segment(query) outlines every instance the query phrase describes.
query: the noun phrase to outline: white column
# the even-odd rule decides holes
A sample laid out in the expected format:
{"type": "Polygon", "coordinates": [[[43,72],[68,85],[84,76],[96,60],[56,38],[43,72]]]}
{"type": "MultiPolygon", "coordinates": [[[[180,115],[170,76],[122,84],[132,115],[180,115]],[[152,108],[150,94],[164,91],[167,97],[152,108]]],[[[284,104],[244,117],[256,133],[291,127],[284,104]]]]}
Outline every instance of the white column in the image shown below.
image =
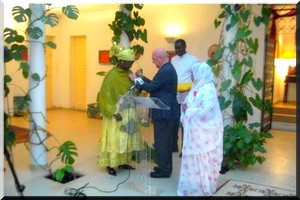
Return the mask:
{"type": "MultiPolygon", "coordinates": [[[[36,20],[33,25],[39,28],[44,32],[43,36],[38,39],[30,39],[29,46],[29,57],[30,71],[29,78],[31,103],[30,104],[30,111],[32,119],[30,126],[30,130],[37,130],[31,133],[30,144],[31,142],[31,155],[32,153],[31,162],[31,166],[35,166],[40,165],[45,166],[47,163],[46,149],[44,145],[46,145],[45,139],[47,135],[44,131],[39,129],[46,129],[46,123],[45,119],[46,115],[45,96],[45,52],[44,48],[45,34],[45,27],[44,23],[39,20],[36,20]],[[36,81],[31,78],[31,74],[37,73],[40,77],[42,81],[36,81]]],[[[37,18],[42,15],[45,9],[45,4],[30,4],[30,8],[32,12],[31,23],[37,18]]]]}
{"type": "MultiPolygon", "coordinates": [[[[225,80],[227,80],[231,79],[232,83],[231,82],[231,86],[235,84],[235,79],[232,77],[231,70],[234,64],[235,60],[235,58],[234,57],[229,55],[230,54],[230,50],[227,48],[226,48],[223,55],[223,59],[225,60],[223,63],[223,75],[225,80]]],[[[224,31],[224,46],[228,47],[229,45],[234,39],[236,35],[238,26],[236,25],[228,30],[227,32],[226,28],[227,24],[230,24],[231,17],[228,17],[225,22],[224,27],[223,33],[224,31]]],[[[224,116],[224,127],[227,125],[233,125],[233,119],[232,107],[232,103],[230,106],[223,111],[223,113],[226,113],[226,116],[224,116]]],[[[225,91],[223,94],[223,95],[227,101],[230,97],[230,95],[229,93],[225,91]]],[[[234,9],[234,5],[233,4],[232,9],[234,9]]]]}
{"type": "MultiPolygon", "coordinates": [[[[120,37],[121,38],[120,43],[120,45],[126,48],[129,48],[130,47],[130,43],[129,39],[127,35],[123,30],[122,33],[120,37]]],[[[130,15],[130,12],[125,8],[125,4],[121,4],[120,9],[121,11],[127,15],[130,15]]]]}

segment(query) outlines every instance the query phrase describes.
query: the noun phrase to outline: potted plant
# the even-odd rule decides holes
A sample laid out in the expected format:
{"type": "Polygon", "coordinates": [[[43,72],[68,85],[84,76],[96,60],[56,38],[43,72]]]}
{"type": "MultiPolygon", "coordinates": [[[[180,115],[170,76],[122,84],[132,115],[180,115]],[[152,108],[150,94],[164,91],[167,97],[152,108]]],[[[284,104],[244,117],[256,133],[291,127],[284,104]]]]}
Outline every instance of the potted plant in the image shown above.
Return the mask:
{"type": "Polygon", "coordinates": [[[78,156],[77,149],[76,145],[71,141],[68,140],[58,147],[58,154],[57,154],[55,159],[50,162],[49,167],[49,173],[50,174],[45,177],[54,180],[61,183],[66,183],[82,176],[74,171],[73,165],[75,161],[75,160],[74,156],[78,156]],[[63,167],[58,168],[53,172],[52,168],[52,164],[55,163],[56,160],[60,160],[64,165],[63,167]]]}
{"type": "Polygon", "coordinates": [[[225,118],[230,118],[230,123],[224,123],[224,151],[223,168],[222,172],[226,173],[226,170],[242,167],[246,168],[248,166],[257,163],[261,164],[265,161],[265,157],[261,154],[266,153],[264,146],[267,138],[272,138],[271,133],[260,130],[260,122],[249,123],[248,116],[253,114],[254,107],[260,110],[264,109],[271,113],[272,111],[272,102],[268,101],[263,101],[260,97],[258,92],[261,90],[263,84],[261,79],[255,77],[253,57],[257,53],[258,47],[258,39],[252,37],[252,31],[250,26],[253,22],[258,27],[261,23],[268,24],[271,12],[269,6],[265,5],[261,5],[261,16],[255,16],[252,12],[253,5],[227,4],[222,4],[220,13],[213,23],[217,29],[222,23],[224,29],[221,33],[218,47],[212,57],[208,60],[208,64],[212,67],[214,73],[218,80],[219,102],[225,118]],[[228,43],[224,38],[226,34],[232,34],[232,38],[228,43]],[[224,73],[227,69],[228,74],[224,73]]]}

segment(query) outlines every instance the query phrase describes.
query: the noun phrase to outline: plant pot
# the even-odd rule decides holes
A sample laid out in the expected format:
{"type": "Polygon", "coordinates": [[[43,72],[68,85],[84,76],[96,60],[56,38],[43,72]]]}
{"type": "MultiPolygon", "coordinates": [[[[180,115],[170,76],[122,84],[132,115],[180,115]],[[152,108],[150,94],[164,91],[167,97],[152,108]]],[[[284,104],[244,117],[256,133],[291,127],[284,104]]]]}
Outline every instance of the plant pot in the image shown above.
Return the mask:
{"type": "MultiPolygon", "coordinates": [[[[66,172],[64,177],[61,182],[58,183],[60,183],[64,184],[69,182],[73,180],[75,180],[83,176],[84,175],[75,172],[69,173],[70,172],[66,172]]],[[[44,177],[52,180],[56,182],[58,182],[58,181],[55,180],[53,174],[49,174],[44,177]]]]}

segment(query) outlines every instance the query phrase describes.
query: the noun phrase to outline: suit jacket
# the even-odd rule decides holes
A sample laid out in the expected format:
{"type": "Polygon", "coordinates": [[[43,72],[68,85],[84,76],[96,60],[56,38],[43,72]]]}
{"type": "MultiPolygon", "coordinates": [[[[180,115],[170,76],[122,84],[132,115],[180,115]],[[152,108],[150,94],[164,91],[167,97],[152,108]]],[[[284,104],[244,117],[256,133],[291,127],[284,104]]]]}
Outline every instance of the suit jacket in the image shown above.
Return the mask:
{"type": "Polygon", "coordinates": [[[177,74],[173,66],[169,61],[162,66],[160,67],[155,76],[154,76],[152,81],[146,78],[147,77],[143,77],[141,78],[145,81],[144,82],[140,87],[141,89],[146,91],[150,93],[150,97],[155,97],[161,100],[164,104],[170,108],[169,110],[159,109],[150,109],[150,112],[152,119],[169,119],[174,118],[174,116],[179,114],[179,111],[177,109],[177,104],[178,104],[176,96],[177,94],[177,85],[178,81],[177,78],[177,74]]]}

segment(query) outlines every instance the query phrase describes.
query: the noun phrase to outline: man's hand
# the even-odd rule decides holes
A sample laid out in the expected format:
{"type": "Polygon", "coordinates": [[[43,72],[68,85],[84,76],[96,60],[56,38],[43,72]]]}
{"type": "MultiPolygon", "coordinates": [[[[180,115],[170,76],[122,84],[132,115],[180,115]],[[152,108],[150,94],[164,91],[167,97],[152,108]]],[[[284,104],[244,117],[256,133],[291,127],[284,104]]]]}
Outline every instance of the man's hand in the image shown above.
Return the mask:
{"type": "Polygon", "coordinates": [[[117,113],[113,115],[115,117],[116,121],[122,121],[122,116],[118,113],[117,113]]]}

